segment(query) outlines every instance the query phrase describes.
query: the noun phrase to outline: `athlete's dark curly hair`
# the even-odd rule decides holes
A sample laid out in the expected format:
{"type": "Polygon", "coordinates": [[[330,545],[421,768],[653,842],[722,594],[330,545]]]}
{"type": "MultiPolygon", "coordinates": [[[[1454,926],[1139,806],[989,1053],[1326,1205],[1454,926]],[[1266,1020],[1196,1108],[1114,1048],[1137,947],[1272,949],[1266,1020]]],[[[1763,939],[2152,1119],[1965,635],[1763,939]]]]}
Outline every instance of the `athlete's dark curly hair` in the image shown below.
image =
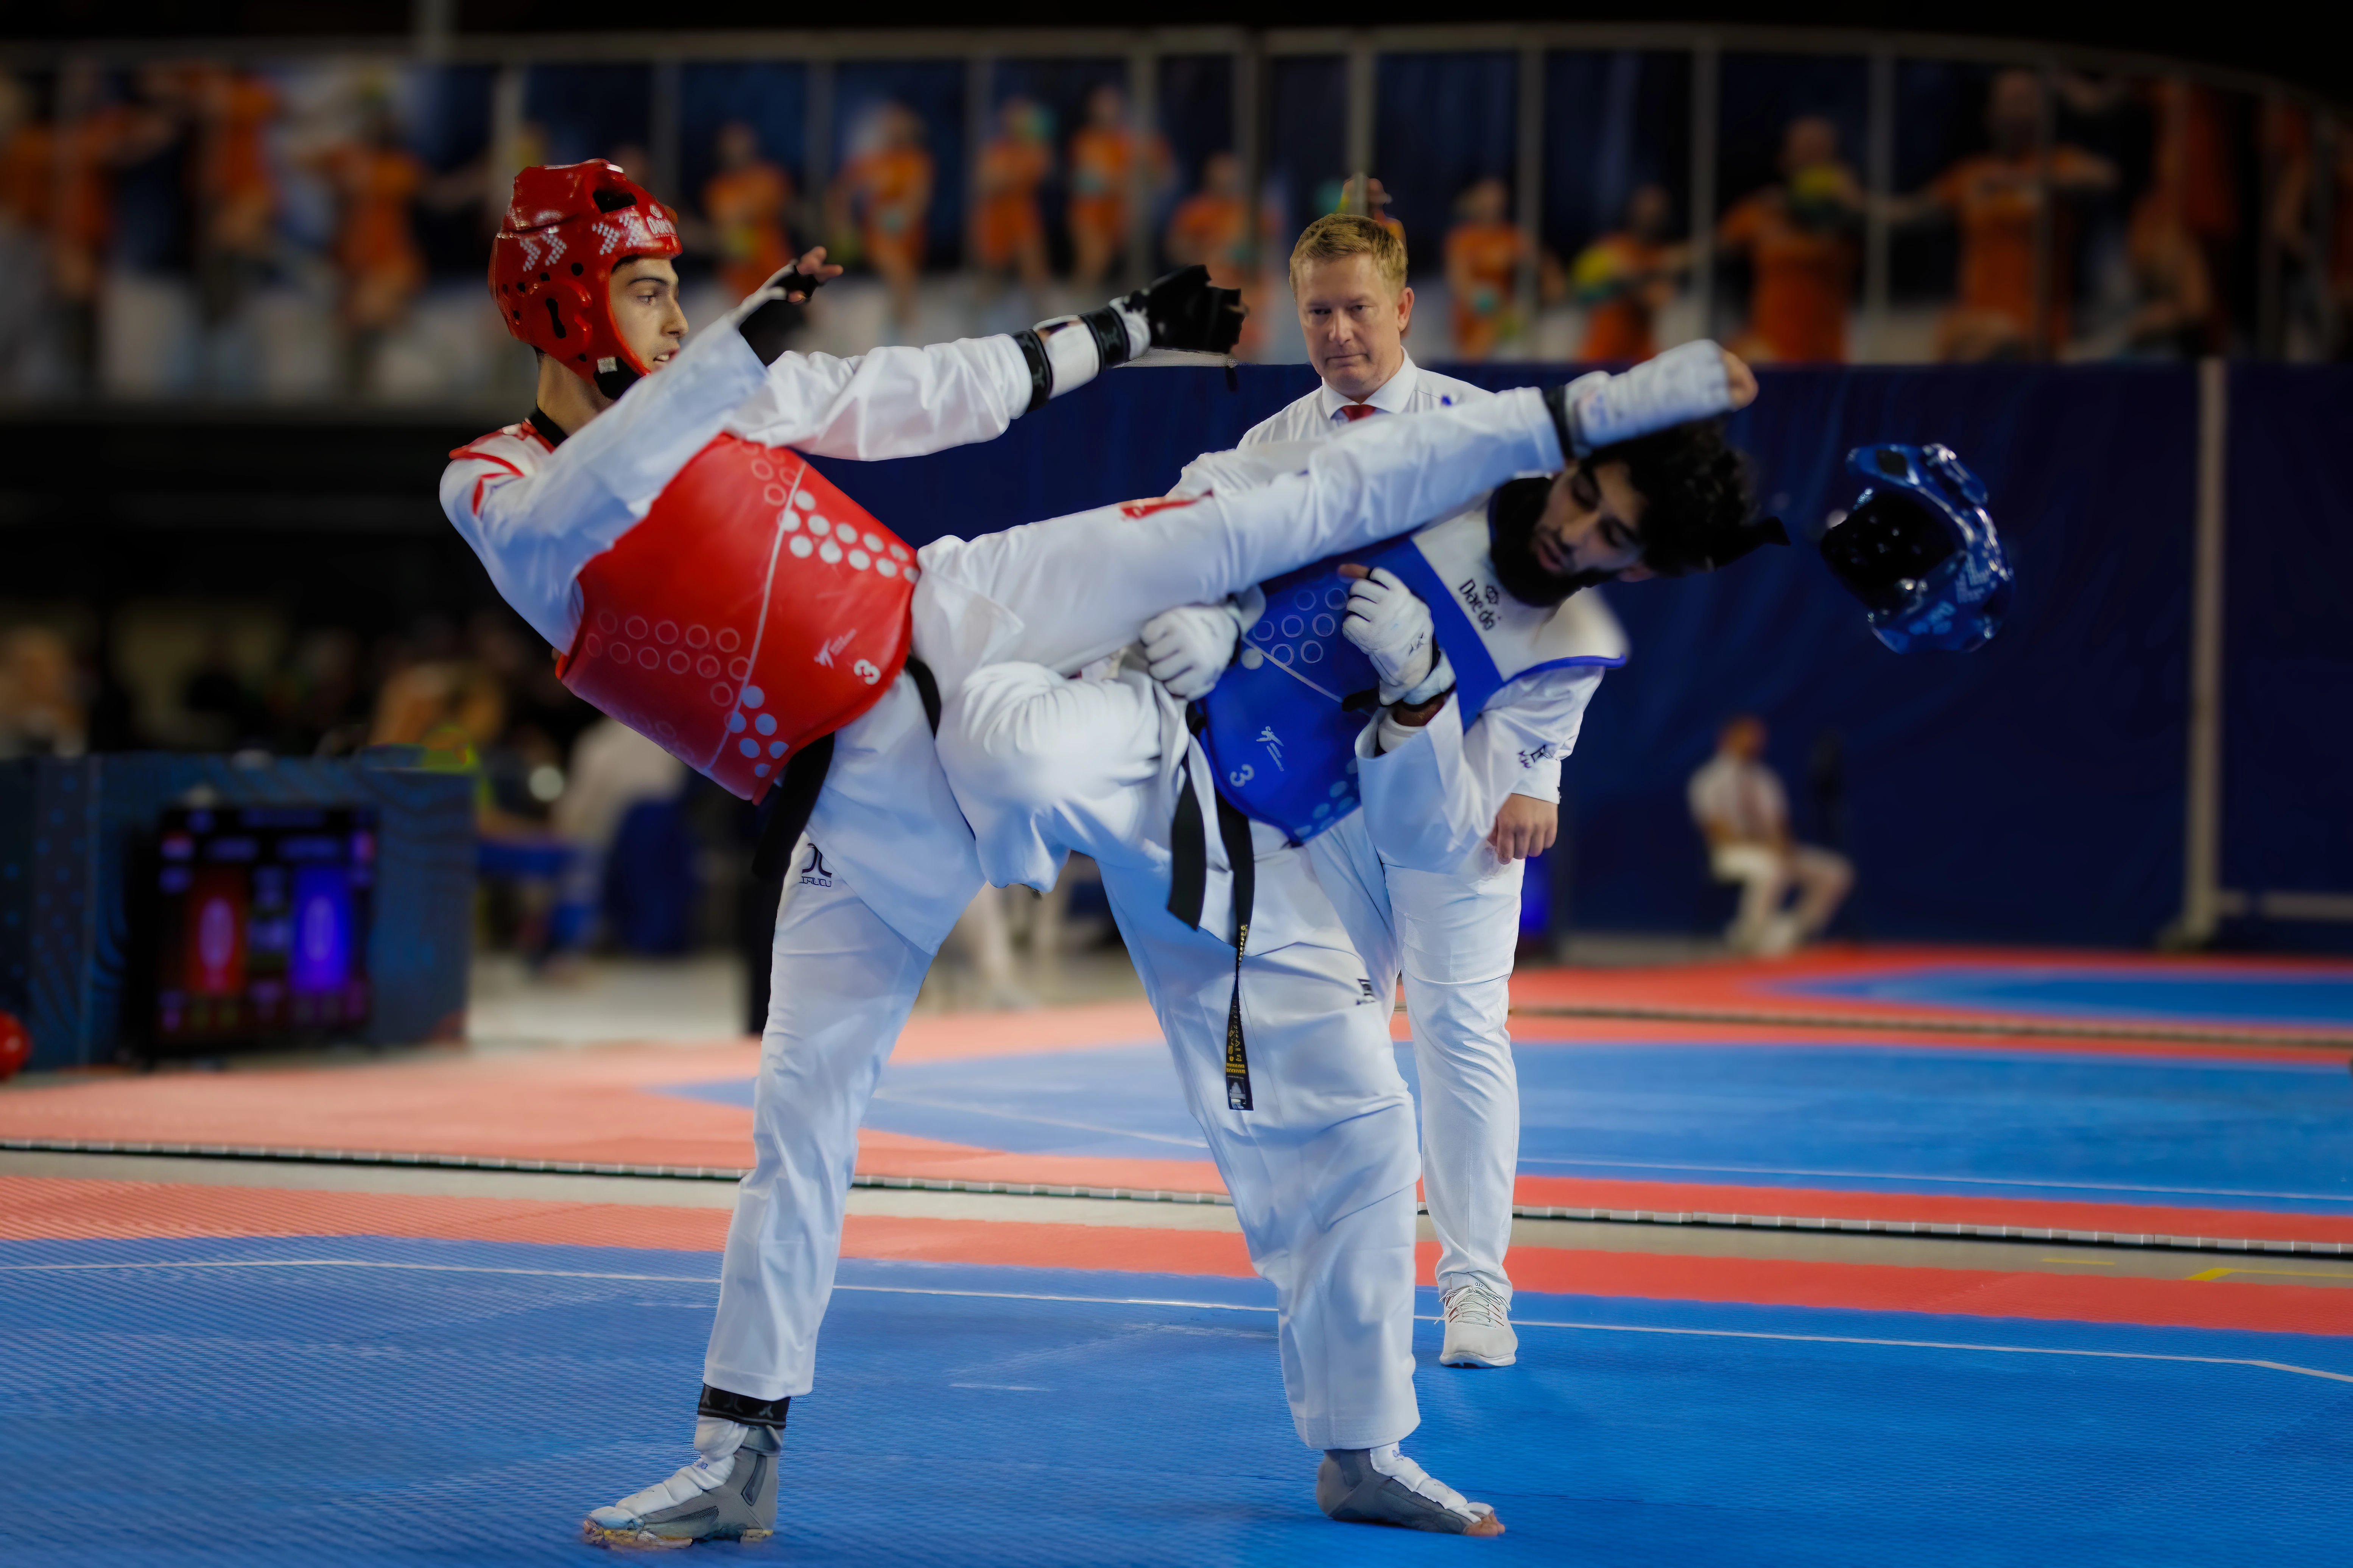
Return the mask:
{"type": "Polygon", "coordinates": [[[1646,500],[1639,525],[1644,565],[1662,576],[1678,576],[1714,570],[1746,553],[1780,531],[1745,526],[1754,501],[1746,456],[1725,444],[1720,420],[1688,423],[1597,449],[1585,460],[1588,468],[1621,461],[1633,489],[1646,500]]]}

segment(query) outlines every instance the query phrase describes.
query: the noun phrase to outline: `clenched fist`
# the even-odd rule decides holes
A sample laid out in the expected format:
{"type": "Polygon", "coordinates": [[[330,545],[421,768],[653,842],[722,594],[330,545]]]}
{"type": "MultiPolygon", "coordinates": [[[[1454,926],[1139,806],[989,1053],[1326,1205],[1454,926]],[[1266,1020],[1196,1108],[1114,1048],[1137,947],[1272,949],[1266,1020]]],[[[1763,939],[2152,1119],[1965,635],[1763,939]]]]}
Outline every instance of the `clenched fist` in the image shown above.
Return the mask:
{"type": "Polygon", "coordinates": [[[1429,607],[1398,576],[1386,568],[1341,567],[1342,574],[1355,579],[1340,629],[1349,641],[1366,655],[1380,679],[1380,701],[1393,704],[1430,678],[1437,651],[1432,618],[1429,607]]]}

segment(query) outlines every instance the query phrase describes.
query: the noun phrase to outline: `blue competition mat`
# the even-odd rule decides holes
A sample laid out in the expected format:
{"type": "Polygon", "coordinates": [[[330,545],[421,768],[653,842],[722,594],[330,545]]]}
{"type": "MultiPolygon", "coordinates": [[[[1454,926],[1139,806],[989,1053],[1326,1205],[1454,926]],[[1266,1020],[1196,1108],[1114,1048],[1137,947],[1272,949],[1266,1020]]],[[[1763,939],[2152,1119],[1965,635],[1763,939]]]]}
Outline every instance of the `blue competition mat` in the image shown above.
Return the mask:
{"type": "Polygon", "coordinates": [[[2115,1021],[2312,1027],[2353,1027],[2353,974],[2230,973],[2158,973],[2143,968],[2097,969],[1989,964],[1938,964],[1852,976],[1778,982],[1766,988],[1779,994],[1937,1007],[1963,1012],[2115,1021]]]}
{"type": "MultiPolygon", "coordinates": [[[[1258,1281],[850,1261],[828,1321],[818,1392],[794,1402],[778,1541],[743,1560],[805,1563],[1432,1563],[1757,1564],[2274,1563],[2334,1560],[2353,1525],[2353,1347],[2305,1336],[1521,1295],[1522,1364],[1504,1373],[1438,1370],[1435,1324],[1419,1336],[1423,1425],[1409,1451],[1502,1513],[1511,1533],[1481,1544],[1329,1523],[1312,1505],[1313,1462],[1287,1423],[1266,1288],[1258,1281]]],[[[605,1562],[572,1538],[584,1510],[657,1479],[681,1460],[715,1289],[716,1256],[597,1248],[338,1238],[12,1244],[0,1247],[0,1555],[37,1563],[461,1564],[605,1562]]]]}
{"type": "MultiPolygon", "coordinates": [[[[1520,1173],[1531,1175],[1918,1193],[2353,1215],[2353,1074],[2334,1056],[2281,1061],[2244,1056],[2171,1057],[1966,1047],[1817,1044],[1735,1045],[1647,1043],[1521,1046],[1516,1052],[1523,1101],[1520,1173]]],[[[1164,1047],[1153,1046],[887,1066],[866,1123],[881,1131],[1021,1152],[1116,1158],[1206,1159],[1208,1151],[1183,1105],[1164,1047]]],[[[732,1080],[670,1091],[748,1106],[750,1083],[732,1080]]],[[[1400,1068],[1414,1080],[1411,1050],[1399,1047],[1400,1068]]]]}

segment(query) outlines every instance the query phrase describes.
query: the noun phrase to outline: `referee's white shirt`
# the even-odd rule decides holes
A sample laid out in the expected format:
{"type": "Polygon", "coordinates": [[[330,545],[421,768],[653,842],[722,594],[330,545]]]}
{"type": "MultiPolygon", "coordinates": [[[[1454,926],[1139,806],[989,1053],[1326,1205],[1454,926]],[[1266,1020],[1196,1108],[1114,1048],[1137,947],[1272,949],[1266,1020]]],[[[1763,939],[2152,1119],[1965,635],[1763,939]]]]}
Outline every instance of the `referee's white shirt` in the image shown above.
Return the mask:
{"type": "MultiPolygon", "coordinates": [[[[1419,412],[1490,398],[1494,394],[1471,384],[1421,369],[1407,354],[1398,371],[1365,402],[1385,413],[1419,412]]],[[[1348,424],[1341,409],[1351,401],[1324,384],[1312,392],[1247,431],[1240,445],[1317,438],[1348,424]]]]}

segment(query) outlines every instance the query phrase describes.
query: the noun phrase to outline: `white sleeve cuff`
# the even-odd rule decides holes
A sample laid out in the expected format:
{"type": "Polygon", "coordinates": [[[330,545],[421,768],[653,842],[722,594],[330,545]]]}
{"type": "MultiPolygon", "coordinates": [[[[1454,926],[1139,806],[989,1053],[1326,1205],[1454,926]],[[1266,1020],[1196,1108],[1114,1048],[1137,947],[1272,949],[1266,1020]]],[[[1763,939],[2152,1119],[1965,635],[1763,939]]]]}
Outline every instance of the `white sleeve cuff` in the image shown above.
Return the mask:
{"type": "Polygon", "coordinates": [[[1386,755],[1401,749],[1426,731],[1427,725],[1409,726],[1398,721],[1391,709],[1384,709],[1375,739],[1374,750],[1375,755],[1386,755]]]}
{"type": "Polygon", "coordinates": [[[1091,382],[1101,371],[1101,356],[1092,330],[1081,317],[1071,315],[1039,323],[1036,329],[1047,356],[1051,376],[1051,396],[1058,398],[1091,382]]]}

